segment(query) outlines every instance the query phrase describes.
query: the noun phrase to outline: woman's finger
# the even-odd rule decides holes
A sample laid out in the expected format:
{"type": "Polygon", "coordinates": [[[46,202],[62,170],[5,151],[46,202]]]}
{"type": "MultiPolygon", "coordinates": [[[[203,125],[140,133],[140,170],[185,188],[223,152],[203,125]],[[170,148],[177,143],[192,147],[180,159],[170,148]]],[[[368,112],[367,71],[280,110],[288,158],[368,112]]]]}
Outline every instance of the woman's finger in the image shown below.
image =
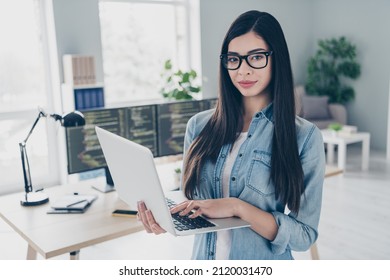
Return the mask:
{"type": "Polygon", "coordinates": [[[193,209],[197,209],[200,207],[197,205],[197,201],[191,200],[192,201],[188,201],[188,203],[187,203],[185,208],[183,209],[182,210],[179,214],[179,215],[183,215],[183,216],[188,214],[192,212],[193,209]]]}
{"type": "Polygon", "coordinates": [[[183,210],[187,208],[187,203],[188,205],[189,201],[185,201],[181,203],[174,206],[170,209],[171,213],[174,214],[183,210]]]}
{"type": "Polygon", "coordinates": [[[148,233],[152,233],[153,232],[151,229],[150,225],[146,216],[146,213],[147,209],[145,203],[141,201],[140,200],[137,204],[138,211],[138,215],[139,219],[143,224],[145,229],[148,233]]]}
{"type": "Polygon", "coordinates": [[[159,234],[167,232],[159,226],[156,222],[152,213],[150,210],[148,210],[145,212],[147,220],[151,230],[156,234],[159,234]]]}
{"type": "Polygon", "coordinates": [[[199,208],[197,210],[192,213],[189,217],[191,218],[195,218],[201,215],[202,215],[202,210],[203,209],[199,208]]]}

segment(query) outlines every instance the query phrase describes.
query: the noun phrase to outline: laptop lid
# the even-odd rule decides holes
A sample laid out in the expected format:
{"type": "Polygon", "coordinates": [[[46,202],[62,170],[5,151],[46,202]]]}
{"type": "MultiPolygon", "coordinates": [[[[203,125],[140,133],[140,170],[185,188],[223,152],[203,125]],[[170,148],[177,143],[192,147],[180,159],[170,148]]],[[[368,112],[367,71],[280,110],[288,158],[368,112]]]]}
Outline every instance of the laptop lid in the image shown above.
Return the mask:
{"type": "Polygon", "coordinates": [[[152,152],[147,148],[103,129],[99,127],[95,127],[98,138],[120,199],[127,203],[131,209],[137,210],[137,202],[142,200],[152,212],[155,219],[159,224],[163,228],[174,235],[187,235],[230,228],[249,226],[247,222],[237,218],[213,219],[207,219],[216,225],[215,227],[190,230],[184,232],[180,232],[175,230],[170,212],[166,202],[166,197],[172,199],[178,203],[184,201],[185,197],[181,191],[171,192],[164,194],[156,168],[154,161],[152,152]]]}

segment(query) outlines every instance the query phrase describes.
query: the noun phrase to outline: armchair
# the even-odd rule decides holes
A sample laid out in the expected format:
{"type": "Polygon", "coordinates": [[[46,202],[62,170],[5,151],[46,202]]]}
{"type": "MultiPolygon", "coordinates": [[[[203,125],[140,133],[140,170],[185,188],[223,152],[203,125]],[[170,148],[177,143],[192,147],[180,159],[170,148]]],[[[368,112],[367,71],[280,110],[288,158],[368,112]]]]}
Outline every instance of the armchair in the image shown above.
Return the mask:
{"type": "Polygon", "coordinates": [[[295,87],[296,114],[301,117],[302,117],[315,124],[318,128],[322,129],[326,129],[328,125],[336,122],[345,125],[347,124],[347,113],[346,109],[344,105],[335,103],[329,104],[327,96],[312,96],[306,95],[305,89],[303,85],[299,85],[295,87]]]}

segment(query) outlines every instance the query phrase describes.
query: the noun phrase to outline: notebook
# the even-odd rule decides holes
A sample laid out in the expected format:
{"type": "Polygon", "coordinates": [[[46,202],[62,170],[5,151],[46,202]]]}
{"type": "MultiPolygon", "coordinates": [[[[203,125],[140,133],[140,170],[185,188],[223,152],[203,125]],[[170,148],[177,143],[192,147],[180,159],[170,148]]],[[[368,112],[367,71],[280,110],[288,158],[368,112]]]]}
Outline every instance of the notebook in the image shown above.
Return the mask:
{"type": "Polygon", "coordinates": [[[59,198],[56,200],[51,205],[52,210],[51,210],[47,212],[48,214],[65,213],[84,213],[89,207],[97,198],[97,195],[88,195],[70,194],[68,195],[64,195],[59,198]]]}
{"type": "Polygon", "coordinates": [[[151,210],[157,223],[168,232],[176,236],[181,236],[235,228],[246,227],[250,226],[250,224],[236,217],[219,219],[208,219],[203,217],[207,222],[213,224],[206,227],[196,226],[191,226],[185,229],[179,229],[174,226],[179,222],[171,215],[167,202],[172,203],[179,203],[187,199],[181,191],[171,191],[164,194],[155,165],[152,152],[147,148],[96,126],[95,129],[107,164],[110,170],[119,198],[128,204],[130,209],[137,210],[137,201],[144,201],[148,209],[151,210]]]}

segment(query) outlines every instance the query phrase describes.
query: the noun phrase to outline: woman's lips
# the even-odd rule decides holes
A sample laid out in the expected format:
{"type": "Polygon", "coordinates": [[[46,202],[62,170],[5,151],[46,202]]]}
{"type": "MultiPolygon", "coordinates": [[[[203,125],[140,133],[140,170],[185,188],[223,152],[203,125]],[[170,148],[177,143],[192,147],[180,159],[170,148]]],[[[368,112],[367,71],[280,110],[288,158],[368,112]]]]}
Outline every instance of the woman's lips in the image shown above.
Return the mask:
{"type": "Polygon", "coordinates": [[[240,81],[239,84],[240,86],[246,89],[252,87],[255,83],[256,85],[256,81],[240,81]]]}

